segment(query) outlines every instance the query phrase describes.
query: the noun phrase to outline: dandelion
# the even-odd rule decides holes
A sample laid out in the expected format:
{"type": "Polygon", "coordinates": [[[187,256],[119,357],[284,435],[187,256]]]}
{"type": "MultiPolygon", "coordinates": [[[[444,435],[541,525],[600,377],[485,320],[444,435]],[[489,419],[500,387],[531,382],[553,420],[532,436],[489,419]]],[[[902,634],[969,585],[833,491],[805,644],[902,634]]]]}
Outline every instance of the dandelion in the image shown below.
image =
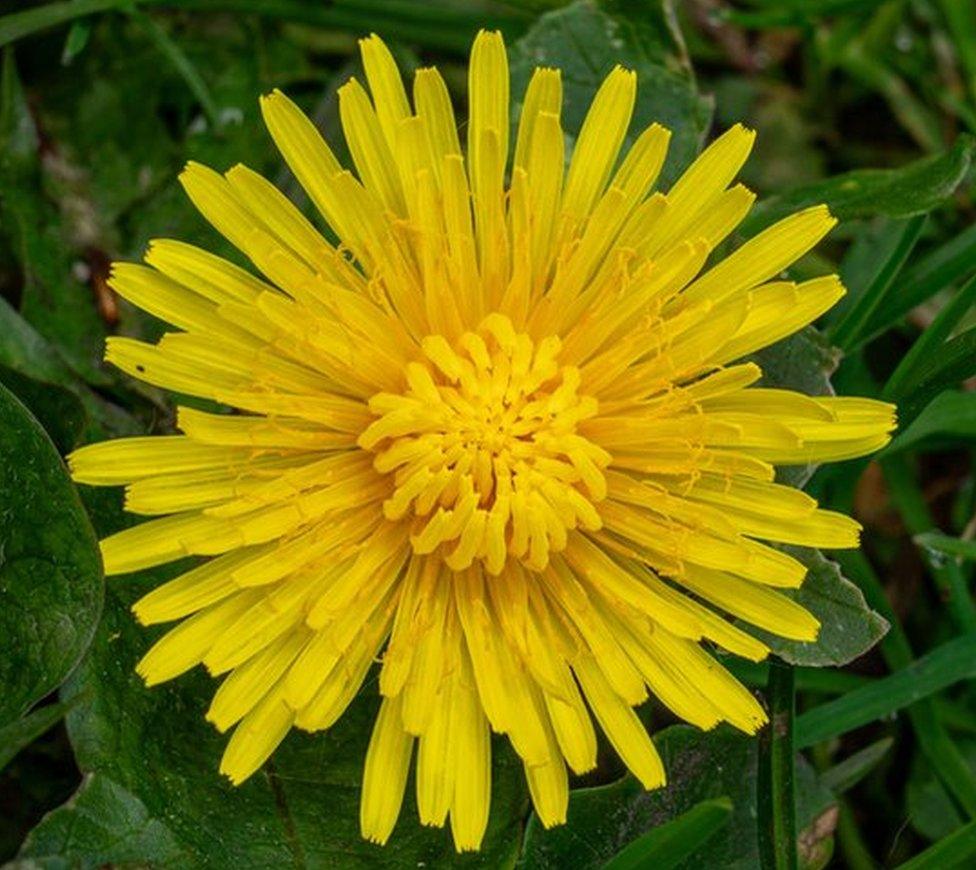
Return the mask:
{"type": "Polygon", "coordinates": [[[143,624],[179,621],[136,666],[150,686],[202,664],[222,681],[206,716],[221,731],[234,729],[219,769],[237,784],[255,772],[293,727],[315,732],[336,723],[378,661],[379,710],[365,760],[360,822],[364,837],[385,843],[398,817],[415,743],[417,803],[422,824],[451,826],[457,850],[478,849],[490,813],[491,731],[506,735],[521,759],[537,815],[547,827],[565,821],[569,776],[595,767],[598,728],[648,790],[665,783],[663,764],[634,708],[653,694],[678,716],[706,730],[723,721],[751,734],[767,720],[761,705],[706,652],[705,643],[757,661],[769,651],[742,623],[798,641],[815,640],[818,621],[780,590],[801,586],[803,564],[766,542],[836,548],[857,546],[859,525],[774,479],[774,467],[862,456],[885,445],[895,424],[892,406],[860,398],[816,397],[757,385],[761,368],[743,357],[804,327],[845,292],[836,275],[793,283],[780,272],[816,245],[835,222],[822,205],[783,219],[710,267],[707,258],[749,211],[755,195],[733,180],[753,145],[753,133],[736,125],[713,142],[667,192],[655,191],[670,133],[655,123],[639,134],[621,158],[637,90],[634,73],[615,68],[597,92],[565,168],[559,71],[536,69],[524,95],[517,132],[510,138],[508,66],[501,35],[482,32],[472,50],[464,153],[444,82],[435,69],[417,70],[410,100],[389,51],[375,35],[360,44],[369,92],[353,78],[339,90],[341,121],[356,173],[344,169],[306,116],[279,91],[261,101],[274,142],[338,240],[332,245],[271,183],[242,165],[220,174],[190,163],[180,180],[202,214],[253,263],[257,275],[182,241],[154,241],[141,265],[116,263],[110,284],[121,296],[177,327],[154,345],[119,336],[108,341],[107,360],[145,382],[234,408],[232,415],[180,407],[177,435],[120,439],[81,448],[69,458],[76,481],[126,487],[127,510],[156,518],[108,537],[101,544],[107,574],[124,574],[190,556],[211,557],[140,599],[132,609],[143,624]]]}

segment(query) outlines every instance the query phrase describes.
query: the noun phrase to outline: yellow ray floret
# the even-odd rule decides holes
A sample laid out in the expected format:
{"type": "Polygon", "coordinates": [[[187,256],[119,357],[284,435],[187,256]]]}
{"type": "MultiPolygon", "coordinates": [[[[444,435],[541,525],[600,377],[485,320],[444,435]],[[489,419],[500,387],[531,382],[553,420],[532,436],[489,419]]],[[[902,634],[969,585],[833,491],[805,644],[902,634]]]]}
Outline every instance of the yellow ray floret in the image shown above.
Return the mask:
{"type": "Polygon", "coordinates": [[[596,765],[597,727],[646,789],[663,786],[667,772],[635,707],[651,694],[686,721],[706,730],[724,722],[752,734],[767,720],[760,703],[720,666],[704,643],[756,661],[770,651],[753,629],[797,641],[815,641],[819,621],[782,591],[802,585],[806,567],[774,545],[855,547],[860,526],[775,480],[776,467],[862,456],[885,445],[895,425],[894,407],[868,399],[808,396],[762,385],[761,367],[742,358],[808,325],[844,295],[836,275],[794,283],[781,273],[819,242],[836,221],[822,205],[778,221],[717,262],[712,253],[750,211],[755,194],[735,182],[755,135],[738,124],[715,139],[671,187],[658,187],[671,133],[659,125],[630,130],[638,83],[633,72],[616,67],[598,90],[565,164],[560,72],[536,69],[523,96],[518,128],[510,130],[508,62],[500,34],[480,33],[471,52],[464,152],[446,84],[435,69],[419,69],[409,96],[390,51],[376,35],[360,41],[366,78],[339,88],[339,113],[353,168],[345,168],[305,114],[278,90],[260,100],[271,137],[337,241],[330,241],[270,182],[242,165],[221,173],[191,162],[180,181],[199,210],[254,266],[249,271],[181,241],[155,240],[141,265],[115,264],[110,283],[116,292],[175,327],[154,345],[113,336],[105,357],[124,371],[151,384],[218,403],[225,410],[178,409],[176,435],[129,438],[83,447],[68,458],[77,482],[124,487],[128,511],[155,517],[101,541],[107,574],[125,573],[191,556],[204,559],[134,603],[140,623],[176,622],[135,667],[150,686],[200,665],[223,680],[205,716],[230,738],[219,770],[238,784],[257,770],[293,726],[315,732],[336,723],[378,662],[379,710],[365,759],[360,823],[364,837],[383,844],[395,829],[413,757],[420,822],[450,826],[458,851],[478,849],[487,824],[491,794],[491,731],[506,735],[524,764],[528,791],[544,826],[566,821],[569,771],[584,773],[596,765]]]}

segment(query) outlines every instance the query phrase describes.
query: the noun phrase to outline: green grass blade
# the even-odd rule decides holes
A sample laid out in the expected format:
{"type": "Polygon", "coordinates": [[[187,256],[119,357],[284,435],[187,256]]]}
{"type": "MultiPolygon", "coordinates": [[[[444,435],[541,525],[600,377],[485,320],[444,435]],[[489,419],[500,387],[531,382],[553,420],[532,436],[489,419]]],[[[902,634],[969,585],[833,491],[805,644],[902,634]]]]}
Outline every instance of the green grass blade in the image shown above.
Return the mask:
{"type": "Polygon", "coordinates": [[[76,2],[57,2],[0,17],[0,46],[49,28],[97,13],[111,10],[127,11],[134,7],[155,7],[200,12],[225,12],[248,14],[352,31],[363,34],[376,30],[399,39],[459,53],[468,52],[473,35],[482,27],[502,28],[509,38],[519,35],[531,19],[530,11],[495,3],[454,3],[422,4],[399,0],[339,0],[333,3],[308,3],[301,0],[76,0],[76,2]]]}
{"type": "Polygon", "coordinates": [[[821,776],[821,783],[827,787],[836,794],[840,794],[850,789],[868,774],[877,765],[890,749],[894,742],[893,738],[883,738],[862,749],[825,771],[821,776]]]}
{"type": "Polygon", "coordinates": [[[153,18],[133,7],[126,12],[144,31],[158,49],[182,78],[201,106],[212,128],[216,129],[219,125],[219,110],[202,76],[180,47],[153,18]]]}
{"type": "Polygon", "coordinates": [[[951,286],[976,270],[976,225],[973,225],[919,258],[899,276],[897,292],[890,297],[888,305],[876,311],[866,330],[867,337],[872,338],[898,322],[917,306],[923,303],[940,291],[951,286]]]}
{"type": "Polygon", "coordinates": [[[824,180],[800,185],[768,197],[756,205],[737,230],[743,238],[748,238],[776,221],[808,205],[824,203],[840,221],[871,219],[881,215],[893,218],[906,218],[927,213],[944,204],[967,178],[976,148],[976,139],[966,133],[958,137],[954,145],[943,153],[922,158],[897,169],[860,169],[836,175],[824,180]]]}
{"type": "Polygon", "coordinates": [[[198,12],[225,12],[244,13],[345,30],[361,35],[376,31],[382,36],[406,42],[411,42],[466,55],[476,32],[481,28],[502,29],[509,39],[522,33],[533,18],[529,11],[484,0],[473,2],[462,0],[455,2],[418,3],[413,0],[337,0],[331,3],[310,3],[305,0],[143,0],[148,5],[198,12]]]}
{"type": "Polygon", "coordinates": [[[896,401],[913,385],[917,384],[931,357],[937,349],[947,340],[962,318],[976,302],[976,275],[959,290],[955,296],[942,310],[929,327],[925,330],[899,364],[885,386],[884,397],[896,401]]]}
{"type": "Polygon", "coordinates": [[[900,418],[905,422],[911,422],[943,390],[956,386],[976,374],[976,326],[956,336],[938,348],[938,353],[931,354],[918,365],[914,379],[903,387],[905,397],[899,403],[900,418]]]}
{"type": "Polygon", "coordinates": [[[96,13],[112,9],[118,9],[126,5],[132,5],[121,0],[74,0],[74,2],[58,2],[32,8],[0,17],[0,46],[6,45],[25,36],[96,13]]]}
{"type": "Polygon", "coordinates": [[[865,328],[875,311],[883,307],[892,289],[896,277],[917,243],[925,224],[926,215],[918,215],[896,225],[896,238],[886,259],[880,264],[868,288],[860,295],[844,317],[829,334],[831,342],[846,351],[854,349],[863,341],[865,328]]]}
{"type": "Polygon", "coordinates": [[[970,861],[976,854],[976,822],[971,822],[936,843],[918,855],[908,861],[898,865],[898,870],[949,870],[956,867],[971,866],[970,861]]]}
{"type": "Polygon", "coordinates": [[[604,865],[603,870],[637,870],[648,867],[664,870],[676,866],[691,855],[728,823],[733,805],[727,797],[701,802],[671,822],[652,829],[628,845],[604,865]]]}
{"type": "MultiPolygon", "coordinates": [[[[925,698],[908,707],[906,712],[919,747],[942,782],[970,818],[976,818],[976,777],[965,758],[947,732],[937,713],[934,698],[925,698]]],[[[889,668],[895,672],[910,667],[915,656],[904,630],[885,593],[879,578],[861,550],[837,552],[836,557],[847,576],[858,584],[870,606],[888,619],[890,630],[880,643],[880,650],[889,668]]]]}
{"type": "Polygon", "coordinates": [[[925,550],[941,554],[958,557],[967,560],[976,560],[976,541],[961,539],[933,531],[919,534],[914,537],[915,543],[925,550]]]}
{"type": "Polygon", "coordinates": [[[971,98],[976,103],[976,7],[973,3],[957,0],[941,0],[940,6],[953,40],[954,47],[964,69],[971,98]]]}
{"type": "Polygon", "coordinates": [[[928,698],[910,707],[907,712],[913,728],[918,738],[919,747],[948,791],[956,800],[968,818],[976,820],[976,777],[968,761],[946,730],[939,718],[933,699],[928,698]]]}
{"type": "Polygon", "coordinates": [[[764,11],[750,12],[720,7],[719,17],[741,27],[761,29],[789,26],[800,26],[812,23],[823,17],[850,10],[872,6],[878,0],[818,0],[802,7],[791,4],[778,4],[768,7],[764,11]]]}
{"type": "Polygon", "coordinates": [[[838,798],[838,816],[836,834],[841,857],[847,870],[876,870],[877,865],[870,851],[864,834],[860,829],[856,818],[847,800],[843,798],[838,798]]]}
{"type": "Polygon", "coordinates": [[[971,445],[976,437],[976,393],[959,390],[945,390],[937,395],[919,413],[893,440],[883,452],[881,458],[908,450],[950,446],[961,443],[966,446],[971,445]]]}
{"type": "MultiPolygon", "coordinates": [[[[863,226],[855,231],[852,244],[848,247],[836,270],[847,290],[846,295],[824,315],[823,324],[827,331],[835,329],[861,299],[876,280],[890,258],[896,253],[904,235],[906,219],[896,219],[882,216],[866,222],[863,226]]],[[[898,273],[898,290],[891,295],[896,296],[900,293],[901,279],[904,269],[898,273]]]]}
{"type": "Polygon", "coordinates": [[[796,725],[796,739],[799,749],[843,734],[902,709],[959,681],[976,676],[976,634],[969,634],[952,640],[889,676],[875,681],[836,699],[820,705],[798,717],[796,725]]]}

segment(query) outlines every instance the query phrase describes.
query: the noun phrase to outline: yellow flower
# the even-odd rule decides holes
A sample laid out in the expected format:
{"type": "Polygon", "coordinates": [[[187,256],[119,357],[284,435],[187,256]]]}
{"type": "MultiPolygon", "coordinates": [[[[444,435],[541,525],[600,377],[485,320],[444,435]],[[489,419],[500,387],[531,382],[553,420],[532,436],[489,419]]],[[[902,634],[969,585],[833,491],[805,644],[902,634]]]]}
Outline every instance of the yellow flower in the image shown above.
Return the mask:
{"type": "Polygon", "coordinates": [[[482,32],[470,60],[466,158],[462,152],[446,87],[436,69],[418,69],[409,101],[389,50],[375,35],[361,43],[370,94],[354,79],[340,90],[341,120],[357,174],[344,169],[305,115],[279,91],[261,100],[266,123],[285,159],[340,242],[335,247],[267,180],[241,165],[223,175],[191,163],[180,179],[197,208],[253,262],[261,278],[187,243],[156,240],[141,265],[115,264],[111,285],[120,295],[178,327],[154,346],[123,337],[108,340],[107,360],[148,383],[235,407],[236,415],[179,408],[179,435],[123,439],[84,447],[69,457],[76,481],[126,486],[128,510],[159,517],[101,542],[107,574],[132,572],[190,555],[213,557],[137,601],[133,610],[143,624],[183,620],[148,651],[137,670],[151,686],[202,664],[223,681],[206,716],[222,731],[234,728],[220,768],[236,784],[253,774],[291,729],[325,730],[341,716],[377,659],[382,702],[365,761],[360,823],[365,838],[386,842],[397,819],[415,742],[418,815],[425,825],[450,823],[458,850],[478,849],[489,814],[491,731],[506,734],[521,758],[536,811],[545,826],[565,821],[568,770],[584,773],[597,762],[594,719],[630,770],[649,789],[666,782],[661,760],[633,708],[652,693],[685,720],[706,729],[724,721],[752,733],[767,720],[762,707],[701,646],[703,641],[758,661],[769,649],[726,618],[730,615],[788,639],[814,640],[818,621],[778,590],[802,584],[804,565],[764,541],[835,548],[857,546],[859,525],[774,480],[774,465],[846,459],[880,449],[895,424],[892,406],[861,398],[817,397],[756,386],[761,369],[736,360],[794,332],[828,309],[845,292],[836,275],[793,284],[779,273],[816,244],[835,223],[824,206],[782,220],[706,270],[708,255],[747,214],[755,195],[732,181],[751,149],[753,133],[737,125],[718,138],[667,192],[653,192],[670,134],[656,123],[640,133],[620,160],[636,94],[635,74],[617,67],[594,98],[565,172],[559,71],[538,68],[528,87],[510,160],[508,61],[500,34],[482,32]]]}

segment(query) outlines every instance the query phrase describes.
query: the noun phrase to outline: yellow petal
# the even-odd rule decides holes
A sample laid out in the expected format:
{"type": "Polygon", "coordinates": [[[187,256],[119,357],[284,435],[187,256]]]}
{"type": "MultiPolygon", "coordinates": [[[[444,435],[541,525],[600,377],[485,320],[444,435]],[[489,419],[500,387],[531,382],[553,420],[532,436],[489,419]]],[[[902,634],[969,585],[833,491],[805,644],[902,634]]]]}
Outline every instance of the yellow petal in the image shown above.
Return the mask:
{"type": "Polygon", "coordinates": [[[632,709],[612,688],[604,676],[596,660],[591,655],[583,655],[573,663],[573,668],[579,680],[584,693],[602,729],[617,753],[637,779],[648,789],[658,788],[665,784],[666,778],[662,762],[644,727],[632,709]]]}
{"type": "Polygon", "coordinates": [[[224,774],[237,786],[257,770],[286,736],[294,719],[294,712],[282,701],[279,689],[272,689],[245,717],[236,728],[221,759],[220,772],[224,774]]]}
{"type": "Polygon", "coordinates": [[[400,811],[414,740],[413,736],[404,730],[400,714],[401,703],[399,698],[383,698],[367,750],[364,770],[360,811],[360,827],[363,837],[375,843],[384,844],[391,834],[400,811]]]}
{"type": "Polygon", "coordinates": [[[605,187],[628,129],[636,95],[636,74],[619,66],[614,68],[601,85],[585,118],[575,145],[568,172],[562,206],[567,213],[577,220],[583,219],[590,211],[605,187]]]}

